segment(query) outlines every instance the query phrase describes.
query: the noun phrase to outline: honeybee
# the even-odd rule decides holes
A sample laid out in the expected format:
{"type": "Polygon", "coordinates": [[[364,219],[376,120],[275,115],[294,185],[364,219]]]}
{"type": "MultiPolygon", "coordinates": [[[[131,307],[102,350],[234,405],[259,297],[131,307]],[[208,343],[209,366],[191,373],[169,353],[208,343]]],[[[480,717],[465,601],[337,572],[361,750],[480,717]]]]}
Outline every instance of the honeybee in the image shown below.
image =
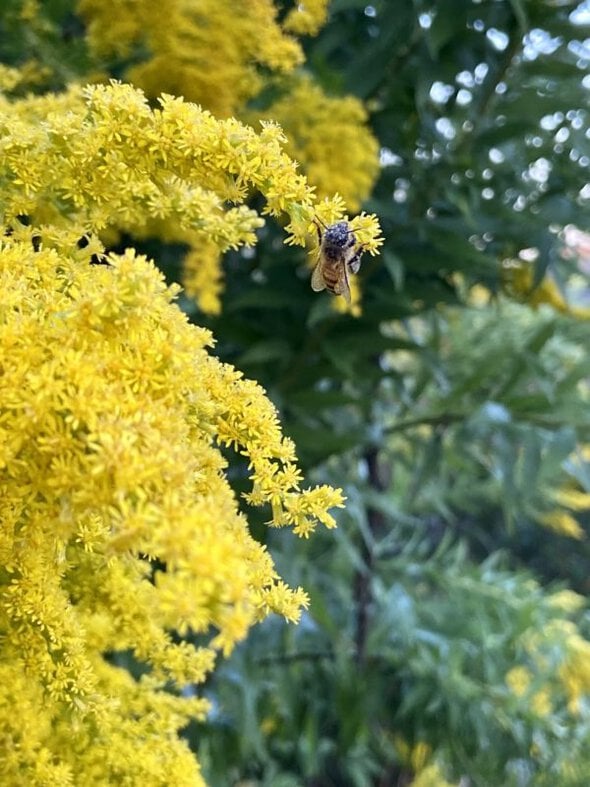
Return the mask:
{"type": "Polygon", "coordinates": [[[349,280],[349,273],[356,274],[360,267],[361,258],[364,248],[358,245],[354,232],[346,221],[340,221],[325,227],[324,233],[320,226],[316,224],[319,243],[319,257],[311,278],[311,286],[314,291],[321,291],[325,289],[336,295],[342,295],[350,305],[351,299],[349,280]]]}

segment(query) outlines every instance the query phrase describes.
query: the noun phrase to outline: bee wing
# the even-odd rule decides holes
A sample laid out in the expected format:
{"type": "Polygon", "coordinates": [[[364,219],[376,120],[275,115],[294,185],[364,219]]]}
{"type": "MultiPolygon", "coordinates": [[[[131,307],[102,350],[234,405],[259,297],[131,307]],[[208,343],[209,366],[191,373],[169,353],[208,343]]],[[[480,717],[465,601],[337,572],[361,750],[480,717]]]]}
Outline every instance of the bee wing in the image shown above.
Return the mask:
{"type": "Polygon", "coordinates": [[[320,258],[317,263],[313,271],[311,278],[311,284],[312,290],[318,292],[326,289],[326,284],[324,280],[322,269],[322,262],[320,258]]]}
{"type": "Polygon", "coordinates": [[[349,305],[351,305],[351,295],[347,272],[346,265],[342,265],[341,274],[338,279],[334,287],[334,293],[343,296],[349,305]]]}
{"type": "Polygon", "coordinates": [[[354,253],[351,257],[348,262],[348,267],[351,273],[355,274],[359,271],[361,263],[361,258],[364,250],[363,247],[359,247],[354,253]]]}

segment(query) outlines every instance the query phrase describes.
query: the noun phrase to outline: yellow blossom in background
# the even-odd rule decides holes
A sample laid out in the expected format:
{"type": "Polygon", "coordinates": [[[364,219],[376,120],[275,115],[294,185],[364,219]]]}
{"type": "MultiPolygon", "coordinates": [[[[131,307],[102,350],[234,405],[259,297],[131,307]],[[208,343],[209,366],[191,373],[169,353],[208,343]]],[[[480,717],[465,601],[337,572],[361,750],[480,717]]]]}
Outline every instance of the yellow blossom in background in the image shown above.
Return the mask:
{"type": "Polygon", "coordinates": [[[554,593],[549,596],[548,601],[550,605],[567,613],[575,612],[583,608],[586,602],[584,597],[579,594],[567,589],[565,589],[554,593]]]}
{"type": "Polygon", "coordinates": [[[423,768],[411,782],[412,787],[457,787],[452,783],[447,781],[444,777],[438,764],[432,763],[423,768]]]}
{"type": "Polygon", "coordinates": [[[294,2],[294,7],[290,10],[285,19],[284,24],[285,29],[298,35],[313,35],[317,34],[325,22],[327,17],[328,7],[328,0],[305,0],[305,2],[294,2]]]}
{"type": "Polygon", "coordinates": [[[334,308],[337,312],[344,313],[349,313],[356,318],[362,314],[362,294],[358,279],[353,275],[349,275],[349,284],[351,301],[349,305],[343,297],[335,298],[333,302],[334,308]]]}
{"type": "Polygon", "coordinates": [[[0,64],[0,91],[3,93],[11,92],[15,87],[21,83],[22,79],[22,73],[20,69],[0,64]]]}
{"type": "MultiPolygon", "coordinates": [[[[513,667],[506,676],[506,682],[515,696],[528,699],[531,710],[539,716],[551,714],[553,707],[553,698],[565,699],[569,713],[576,717],[581,712],[581,700],[590,695],[590,642],[584,638],[575,623],[564,618],[554,618],[542,632],[537,631],[523,638],[523,644],[531,659],[530,665],[513,667]],[[533,681],[542,676],[543,688],[531,693],[533,681]]],[[[566,613],[580,609],[572,606],[570,597],[563,605],[562,592],[554,595],[559,603],[552,605],[559,610],[563,609],[566,613]]]]}
{"type": "Polygon", "coordinates": [[[553,712],[553,706],[550,693],[548,689],[541,689],[533,694],[531,698],[531,708],[534,714],[540,717],[545,717],[549,715],[553,712]]]}
{"type": "MultiPolygon", "coordinates": [[[[561,535],[579,540],[585,539],[586,535],[585,530],[573,514],[590,509],[590,494],[582,490],[572,474],[568,472],[568,479],[562,487],[548,490],[548,498],[550,503],[557,504],[558,508],[553,508],[547,511],[536,513],[534,517],[538,523],[561,535]]],[[[582,445],[579,457],[574,453],[570,459],[574,464],[583,456],[584,448],[582,445]]]]}
{"type": "Polygon", "coordinates": [[[368,127],[366,110],[358,99],[352,96],[330,97],[308,77],[301,77],[292,81],[285,93],[265,111],[265,116],[279,123],[287,138],[286,150],[292,158],[299,162],[311,185],[315,187],[320,198],[338,192],[353,210],[358,210],[371,191],[379,170],[378,143],[368,127]]]}
{"type": "Polygon", "coordinates": [[[48,75],[48,69],[41,66],[34,61],[30,61],[17,68],[0,64],[0,93],[10,93],[17,89],[28,88],[44,81],[48,75]]]}
{"type": "Polygon", "coordinates": [[[581,698],[590,696],[590,642],[581,636],[575,625],[569,621],[561,621],[555,626],[559,628],[559,634],[565,639],[566,651],[566,657],[559,670],[559,676],[565,688],[568,698],[568,709],[575,714],[579,712],[581,698]]]}
{"type": "Polygon", "coordinates": [[[468,292],[467,299],[469,306],[476,308],[484,308],[490,303],[491,297],[490,291],[482,285],[478,284],[470,287],[468,292]]]}
{"type": "Polygon", "coordinates": [[[201,242],[197,241],[189,253],[184,257],[182,281],[187,296],[195,300],[201,311],[207,314],[218,315],[221,311],[222,272],[220,259],[221,253],[219,247],[205,238],[201,242]]]}
{"type": "Polygon", "coordinates": [[[534,282],[534,269],[532,264],[518,260],[509,260],[504,263],[503,272],[503,281],[505,289],[509,295],[527,303],[534,307],[546,304],[550,306],[558,312],[576,317],[585,320],[590,319],[590,309],[569,304],[552,277],[546,274],[536,286],[534,282]]]}
{"type": "Polygon", "coordinates": [[[523,666],[518,666],[511,669],[506,676],[506,683],[514,694],[518,697],[522,697],[527,691],[530,685],[532,678],[530,670],[523,666]]]}
{"type": "Polygon", "coordinates": [[[557,509],[544,513],[535,514],[535,520],[545,527],[561,535],[579,540],[585,539],[585,533],[583,529],[576,519],[568,512],[561,509],[557,509]]]}
{"type": "Polygon", "coordinates": [[[432,747],[424,742],[419,742],[412,746],[400,736],[395,736],[393,741],[395,749],[403,764],[415,774],[411,783],[413,787],[455,787],[444,779],[440,765],[432,760],[432,747]]]}
{"type": "Polygon", "coordinates": [[[564,487],[564,488],[556,490],[551,495],[555,502],[574,511],[581,511],[590,509],[590,494],[577,489],[564,487]]]}
{"type": "MultiPolygon", "coordinates": [[[[282,29],[277,20],[277,11],[272,0],[173,0],[163,3],[158,0],[123,0],[117,3],[117,11],[114,15],[111,5],[100,0],[79,0],[77,9],[88,25],[88,40],[91,50],[100,57],[118,56],[132,59],[125,73],[126,79],[144,90],[151,98],[167,92],[199,103],[220,117],[232,115],[261,90],[263,84],[259,66],[281,73],[290,72],[303,61],[303,53],[297,41],[282,29]]],[[[311,17],[319,24],[320,20],[317,11],[311,17]]]]}
{"type": "Polygon", "coordinates": [[[408,761],[414,771],[418,772],[423,771],[432,756],[432,749],[430,745],[424,742],[419,742],[410,749],[408,761]]]}
{"type": "Polygon", "coordinates": [[[518,666],[511,669],[506,676],[506,683],[514,695],[519,698],[526,698],[531,711],[536,715],[541,717],[549,715],[552,711],[551,695],[548,689],[544,688],[529,695],[529,691],[533,676],[529,669],[523,666],[518,666]]]}

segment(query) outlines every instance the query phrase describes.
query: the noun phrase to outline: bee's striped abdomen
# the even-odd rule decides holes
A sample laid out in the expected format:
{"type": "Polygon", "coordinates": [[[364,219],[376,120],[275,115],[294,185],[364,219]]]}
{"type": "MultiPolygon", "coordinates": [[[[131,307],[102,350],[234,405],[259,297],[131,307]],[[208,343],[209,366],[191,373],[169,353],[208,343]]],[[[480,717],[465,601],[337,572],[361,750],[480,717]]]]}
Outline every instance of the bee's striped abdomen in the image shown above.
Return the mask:
{"type": "Polygon", "coordinates": [[[336,294],[335,289],[341,277],[340,267],[342,263],[338,261],[335,265],[325,264],[323,270],[323,276],[326,287],[332,293],[336,294]]]}

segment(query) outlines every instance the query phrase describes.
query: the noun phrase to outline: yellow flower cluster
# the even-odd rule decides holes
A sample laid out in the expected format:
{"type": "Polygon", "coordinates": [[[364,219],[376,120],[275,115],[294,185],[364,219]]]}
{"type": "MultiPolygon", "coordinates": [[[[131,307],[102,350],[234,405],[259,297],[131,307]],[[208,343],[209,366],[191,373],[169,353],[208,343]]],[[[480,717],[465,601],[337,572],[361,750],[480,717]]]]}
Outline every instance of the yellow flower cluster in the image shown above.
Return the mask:
{"type": "MultiPolygon", "coordinates": [[[[150,233],[189,244],[187,284],[204,307],[214,312],[218,309],[220,282],[218,258],[226,249],[256,242],[255,230],[263,224],[263,217],[243,204],[253,189],[267,198],[262,214],[281,215],[284,211],[289,218],[287,242],[302,245],[315,230],[312,223],[316,211],[314,191],[283,149],[285,138],[278,126],[266,121],[258,133],[234,119],[219,120],[197,106],[169,96],[162,97],[158,109],[151,110],[142,92],[127,85],[115,83],[84,88],[74,87],[64,94],[29,98],[13,102],[0,98],[0,183],[2,187],[0,210],[6,223],[26,214],[35,225],[49,224],[72,229],[71,238],[115,228],[137,235],[150,233]],[[193,272],[200,258],[209,274],[193,272]]],[[[376,218],[364,215],[356,217],[351,224],[359,241],[373,254],[381,242],[376,218]]],[[[325,221],[327,216],[342,217],[345,209],[342,199],[331,199],[317,206],[317,214],[325,221]]]]}
{"type": "Polygon", "coordinates": [[[358,210],[371,191],[379,170],[378,157],[378,142],[369,129],[367,123],[367,114],[361,102],[353,96],[330,97],[307,77],[295,79],[288,91],[266,111],[265,116],[279,122],[287,137],[286,149],[290,156],[300,163],[311,184],[316,187],[318,195],[322,198],[338,192],[353,210],[358,210]]]}
{"type": "MultiPolygon", "coordinates": [[[[445,779],[440,766],[436,763],[432,763],[423,768],[411,782],[412,787],[455,787],[454,784],[445,779]]],[[[456,787],[460,787],[460,784],[456,787]]]]}
{"type": "MultiPolygon", "coordinates": [[[[577,482],[570,476],[566,486],[551,491],[550,498],[560,507],[535,514],[535,520],[545,527],[556,532],[561,535],[579,540],[585,539],[586,535],[585,530],[573,514],[590,509],[590,494],[576,487],[577,482]]],[[[575,455],[572,461],[576,461],[575,455]]]]}
{"type": "Polygon", "coordinates": [[[576,714],[580,712],[580,702],[582,698],[590,696],[590,642],[582,637],[576,626],[570,621],[560,621],[555,623],[555,635],[558,641],[565,642],[566,656],[558,671],[559,677],[565,688],[568,699],[568,707],[570,712],[576,714]]]}
{"type": "Polygon", "coordinates": [[[506,675],[506,683],[514,695],[519,698],[525,697],[529,700],[530,708],[533,714],[543,717],[548,715],[552,712],[552,707],[549,690],[545,688],[532,692],[529,698],[531,684],[533,680],[533,674],[529,669],[523,666],[516,666],[510,670],[506,675]]]}
{"type": "Polygon", "coordinates": [[[586,602],[584,597],[577,593],[567,589],[552,593],[548,598],[548,602],[550,606],[569,614],[576,612],[583,608],[586,602]]]}
{"type": "MultiPolygon", "coordinates": [[[[541,633],[537,632],[526,637],[523,642],[525,649],[531,656],[529,666],[517,665],[506,674],[506,683],[514,695],[527,701],[531,711],[538,716],[546,716],[552,713],[554,702],[563,702],[564,694],[568,710],[575,718],[581,711],[581,699],[590,695],[590,642],[583,637],[575,623],[563,617],[552,619],[541,633]],[[540,674],[544,680],[541,687],[539,678],[540,674]],[[552,674],[548,677],[547,672],[549,668],[552,674]],[[556,654],[560,654],[556,665],[556,654]]],[[[584,598],[567,591],[562,591],[549,600],[552,607],[566,614],[577,611],[584,605],[584,598]]]]}
{"type": "Polygon", "coordinates": [[[18,68],[10,67],[0,63],[0,92],[10,93],[18,89],[25,87],[29,87],[41,82],[48,76],[48,69],[42,67],[33,60],[22,65],[18,68]]]}
{"type": "MultiPolygon", "coordinates": [[[[303,63],[303,51],[294,36],[315,35],[327,19],[327,0],[293,3],[290,9],[281,8],[282,21],[272,0],[173,0],[165,4],[152,0],[127,0],[117,3],[117,14],[105,0],[74,0],[73,8],[87,24],[80,45],[86,44],[90,55],[85,64],[87,76],[73,75],[42,41],[61,36],[62,31],[44,4],[29,0],[21,6],[19,26],[9,29],[30,43],[30,62],[18,69],[4,67],[0,72],[0,90],[22,92],[26,85],[72,83],[77,77],[92,82],[106,82],[112,72],[121,73],[154,100],[164,92],[197,103],[218,117],[238,116],[257,126],[261,117],[283,123],[287,153],[296,160],[320,197],[339,192],[355,212],[370,191],[378,172],[378,146],[367,125],[367,116],[361,102],[352,97],[330,98],[308,77],[295,76],[295,69],[303,63]],[[280,87],[281,97],[263,114],[246,111],[249,100],[259,95],[270,79],[275,77],[275,88],[280,87]]],[[[183,280],[188,293],[205,313],[218,314],[222,289],[221,258],[224,248],[215,249],[207,232],[168,227],[168,238],[187,243],[190,248],[185,260],[183,280]]],[[[351,282],[352,307],[339,298],[334,301],[335,309],[359,314],[361,296],[356,279],[351,282]]],[[[243,202],[245,190],[227,178],[221,200],[243,202]]],[[[161,221],[145,216],[146,232],[166,233],[161,221]]],[[[93,162],[93,156],[76,163],[89,169],[93,162]]],[[[45,112],[62,112],[57,106],[45,112]]],[[[142,197],[148,201],[150,188],[142,197]]],[[[128,134],[119,141],[128,142],[128,134]]],[[[132,180],[122,186],[133,186],[132,180]]]]}
{"type": "Polygon", "coordinates": [[[327,13],[328,0],[305,0],[305,2],[295,2],[295,7],[289,11],[285,19],[284,28],[298,35],[316,35],[326,21],[327,13]]]}
{"type": "Polygon", "coordinates": [[[503,274],[503,285],[507,293],[512,297],[526,302],[535,307],[545,304],[549,305],[556,311],[563,314],[568,314],[582,320],[590,320],[590,309],[569,304],[553,278],[547,274],[535,287],[534,280],[534,268],[532,264],[518,260],[509,260],[504,263],[503,274]]]}
{"type": "Polygon", "coordinates": [[[395,736],[393,741],[397,753],[404,765],[412,771],[415,775],[411,783],[413,787],[455,787],[445,779],[439,763],[433,760],[432,746],[422,740],[412,746],[400,736],[395,736]]]}
{"type": "MultiPolygon", "coordinates": [[[[77,7],[88,26],[88,43],[96,55],[132,58],[138,50],[147,55],[145,60],[129,67],[124,76],[154,98],[163,91],[200,103],[220,117],[232,115],[261,90],[263,82],[259,66],[281,73],[289,72],[303,62],[303,52],[297,41],[281,28],[277,20],[277,10],[271,0],[169,0],[165,3],[155,0],[119,0],[115,15],[111,5],[103,0],[78,0],[77,7]]],[[[306,11],[294,11],[288,28],[294,32],[308,32],[318,28],[325,15],[325,2],[316,2],[306,11]]]]}
{"type": "Polygon", "coordinates": [[[136,682],[128,672],[101,661],[95,667],[97,710],[87,713],[77,708],[73,711],[66,710],[45,693],[41,685],[26,674],[5,663],[0,664],[0,704],[3,710],[0,719],[0,766],[3,784],[12,787],[75,787],[82,785],[109,785],[113,784],[194,787],[206,787],[198,765],[188,746],[177,736],[177,730],[185,726],[193,717],[203,717],[204,703],[193,698],[181,699],[160,691],[148,677],[136,682]]]}
{"type": "Polygon", "coordinates": [[[573,515],[567,511],[560,509],[555,509],[547,512],[536,514],[535,517],[536,521],[543,526],[563,536],[578,540],[582,540],[585,536],[585,531],[573,515]]]}
{"type": "Polygon", "coordinates": [[[206,314],[217,315],[221,312],[222,272],[220,260],[221,252],[218,246],[206,238],[196,237],[193,242],[191,251],[186,255],[183,262],[182,281],[187,296],[195,300],[202,312],[206,314]]]}
{"type": "MultiPolygon", "coordinates": [[[[269,505],[271,525],[291,525],[296,533],[306,537],[318,523],[334,526],[329,508],[342,505],[342,492],[325,486],[301,491],[293,444],[281,435],[277,415],[261,388],[207,353],[211,335],[188,324],[153,265],[132,252],[107,256],[98,235],[120,230],[188,240],[196,263],[211,258],[209,278],[214,280],[215,257],[225,249],[253,242],[263,217],[242,204],[252,189],[266,197],[264,213],[289,215],[289,242],[305,244],[315,215],[328,222],[343,216],[345,207],[339,198],[316,205],[313,191],[283,151],[281,129],[268,122],[259,134],[234,120],[219,121],[196,106],[167,96],[152,110],[141,93],[127,85],[115,84],[14,101],[0,99],[0,163],[2,239],[0,243],[0,520],[0,628],[4,644],[0,701],[12,710],[0,718],[3,749],[0,770],[6,783],[49,784],[199,784],[198,767],[176,734],[191,716],[204,715],[205,702],[162,693],[162,686],[199,684],[213,667],[217,651],[227,654],[253,624],[273,611],[296,621],[308,596],[282,583],[265,548],[252,539],[227,481],[222,447],[246,457],[252,483],[248,503],[269,505]],[[105,661],[105,654],[127,652],[150,669],[140,682],[105,661]],[[199,634],[201,648],[178,642],[174,634],[199,634]]],[[[376,218],[362,215],[350,223],[371,252],[380,244],[376,218]]]]}
{"type": "Polygon", "coordinates": [[[111,783],[198,784],[196,765],[175,735],[191,715],[203,715],[205,703],[160,693],[163,684],[184,685],[201,682],[213,666],[217,649],[227,654],[254,623],[273,611],[295,621],[308,600],[302,589],[290,590],[278,577],[266,549],[253,540],[226,479],[221,445],[232,446],[250,461],[253,492],[249,502],[271,504],[274,525],[292,524],[305,535],[319,522],[334,524],[326,509],[343,504],[340,490],[322,487],[301,492],[292,443],[281,436],[275,410],[260,387],[208,354],[209,333],[188,323],[154,266],[132,252],[108,256],[108,264],[93,264],[93,246],[72,243],[71,232],[52,227],[28,228],[15,221],[0,245],[0,342],[3,373],[0,377],[0,627],[3,643],[1,704],[12,709],[0,718],[3,742],[0,767],[5,783],[20,784],[18,773],[36,774],[27,784],[106,784],[111,783]],[[137,682],[103,660],[106,653],[128,651],[150,667],[149,679],[137,682]],[[203,644],[199,649],[173,640],[173,632],[200,634],[203,644]],[[33,730],[24,747],[17,744],[29,727],[33,730]],[[152,742],[156,728],[167,731],[152,742]]]}

